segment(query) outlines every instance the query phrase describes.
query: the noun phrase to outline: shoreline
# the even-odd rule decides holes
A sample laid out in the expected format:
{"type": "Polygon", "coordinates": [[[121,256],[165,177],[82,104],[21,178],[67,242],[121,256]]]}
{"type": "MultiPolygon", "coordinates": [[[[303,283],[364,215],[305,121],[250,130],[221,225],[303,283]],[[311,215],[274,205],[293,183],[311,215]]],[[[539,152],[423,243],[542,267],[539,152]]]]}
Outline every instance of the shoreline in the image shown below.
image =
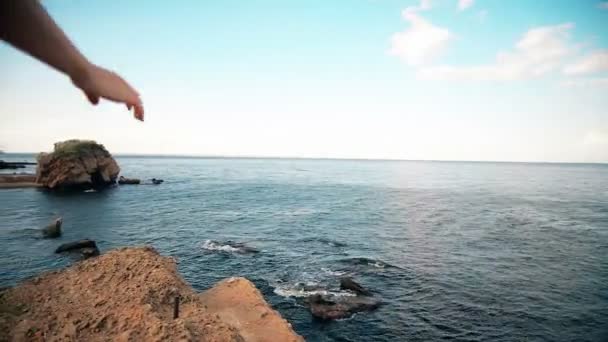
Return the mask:
{"type": "Polygon", "coordinates": [[[32,174],[0,174],[0,189],[28,188],[39,188],[43,186],[40,184],[36,183],[36,175],[32,174]]]}
{"type": "Polygon", "coordinates": [[[175,260],[171,257],[161,256],[154,248],[146,246],[118,248],[96,257],[81,261],[61,270],[46,272],[11,287],[0,290],[0,334],[11,340],[135,340],[160,341],[177,339],[191,341],[196,341],[202,338],[217,341],[303,341],[304,339],[293,330],[290,323],[269,305],[255,285],[245,278],[229,278],[198,294],[178,273],[175,260]],[[175,301],[179,301],[178,309],[175,308],[175,301]]]}

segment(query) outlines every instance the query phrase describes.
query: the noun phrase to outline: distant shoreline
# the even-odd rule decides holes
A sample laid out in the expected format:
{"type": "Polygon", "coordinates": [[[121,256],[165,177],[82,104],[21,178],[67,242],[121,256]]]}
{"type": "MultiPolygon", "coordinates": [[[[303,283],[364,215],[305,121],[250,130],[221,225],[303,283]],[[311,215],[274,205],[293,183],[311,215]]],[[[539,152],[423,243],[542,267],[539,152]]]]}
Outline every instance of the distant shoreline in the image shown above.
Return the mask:
{"type": "MultiPolygon", "coordinates": [[[[300,160],[323,161],[353,161],[376,162],[415,162],[438,163],[460,163],[499,164],[526,164],[549,165],[589,165],[608,166],[608,162],[573,162],[551,161],[505,161],[461,160],[436,160],[414,159],[390,159],[380,158],[376,159],[368,158],[345,158],[323,157],[299,157],[277,156],[226,156],[204,155],[188,155],[150,154],[119,153],[112,153],[116,158],[153,158],[176,159],[189,159],[230,160],[234,159],[249,160],[300,160]]],[[[0,160],[3,155],[10,156],[36,156],[41,152],[5,152],[0,155],[0,160]]]]}

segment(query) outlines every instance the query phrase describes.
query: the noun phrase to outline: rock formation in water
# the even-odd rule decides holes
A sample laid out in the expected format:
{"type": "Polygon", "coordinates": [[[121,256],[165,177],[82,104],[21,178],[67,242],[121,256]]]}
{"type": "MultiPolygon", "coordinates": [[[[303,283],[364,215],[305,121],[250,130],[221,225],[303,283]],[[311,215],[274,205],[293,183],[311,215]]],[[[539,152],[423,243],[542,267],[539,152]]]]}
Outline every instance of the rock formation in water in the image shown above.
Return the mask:
{"type": "Polygon", "coordinates": [[[315,294],[307,298],[307,303],[313,316],[320,319],[329,320],[347,318],[358,312],[376,310],[382,303],[380,300],[373,297],[370,291],[366,289],[349,277],[345,277],[340,280],[340,288],[349,291],[354,295],[344,296],[340,296],[315,294]]]}
{"type": "Polygon", "coordinates": [[[175,261],[171,258],[161,256],[151,247],[117,249],[98,257],[79,262],[64,270],[47,273],[0,292],[0,340],[23,341],[185,341],[304,341],[292,329],[290,324],[268,305],[261,294],[252,283],[243,278],[231,278],[220,283],[206,292],[198,294],[177,273],[175,261]],[[178,318],[174,319],[174,305],[176,296],[180,298],[178,318]]]}
{"type": "Polygon", "coordinates": [[[118,181],[118,184],[122,185],[129,184],[136,185],[141,183],[141,180],[136,178],[127,178],[121,175],[118,181]]]}
{"type": "Polygon", "coordinates": [[[62,233],[61,229],[62,225],[62,218],[57,218],[54,222],[43,228],[42,233],[44,238],[55,238],[60,237],[62,233]]]}
{"type": "Polygon", "coordinates": [[[356,282],[350,277],[344,277],[340,279],[340,288],[343,290],[349,290],[359,295],[367,296],[371,295],[370,291],[369,291],[362,286],[356,282]]]}
{"type": "Polygon", "coordinates": [[[60,253],[72,251],[77,251],[88,248],[97,250],[98,248],[95,241],[87,239],[83,239],[83,240],[76,241],[62,244],[55,250],[55,253],[60,253]]]}
{"type": "Polygon", "coordinates": [[[308,303],[313,316],[321,319],[328,320],[347,318],[358,312],[375,310],[377,308],[381,305],[381,301],[373,297],[367,296],[355,296],[333,297],[329,297],[318,294],[308,297],[308,303]]]}
{"type": "Polygon", "coordinates": [[[54,147],[54,151],[50,153],[41,153],[38,157],[38,161],[36,182],[49,189],[66,188],[88,189],[93,188],[101,188],[115,183],[120,170],[119,166],[111,155],[104,147],[104,146],[93,141],[79,140],[70,140],[62,142],[56,143],[54,147]]]}

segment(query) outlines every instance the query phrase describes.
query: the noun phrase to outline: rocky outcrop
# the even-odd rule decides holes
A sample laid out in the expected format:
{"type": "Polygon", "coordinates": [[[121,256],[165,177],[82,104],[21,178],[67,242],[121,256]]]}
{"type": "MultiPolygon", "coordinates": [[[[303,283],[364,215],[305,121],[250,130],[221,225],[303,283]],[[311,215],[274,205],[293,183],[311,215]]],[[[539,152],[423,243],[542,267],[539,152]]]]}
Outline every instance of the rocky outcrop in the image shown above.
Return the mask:
{"type": "Polygon", "coordinates": [[[35,163],[25,162],[6,162],[2,160],[0,160],[0,169],[11,169],[26,168],[27,165],[35,165],[35,163]]]}
{"type": "Polygon", "coordinates": [[[118,184],[123,185],[127,184],[136,185],[141,183],[141,180],[136,178],[127,178],[121,175],[118,181],[118,184]]]}
{"type": "Polygon", "coordinates": [[[326,320],[330,320],[346,318],[351,316],[355,313],[365,311],[370,311],[378,308],[381,304],[380,300],[367,296],[348,296],[331,298],[323,296],[319,294],[316,294],[308,298],[308,302],[312,315],[315,317],[326,320]]]}
{"type": "Polygon", "coordinates": [[[0,188],[19,188],[36,187],[40,187],[41,185],[36,183],[36,176],[28,174],[10,174],[4,175],[0,175],[0,188]]]}
{"type": "Polygon", "coordinates": [[[62,233],[61,229],[63,220],[59,218],[55,220],[54,221],[54,222],[50,224],[42,230],[43,237],[46,238],[55,238],[60,237],[62,233]]]}
{"type": "Polygon", "coordinates": [[[381,305],[381,301],[373,297],[370,291],[366,289],[349,277],[340,278],[340,289],[348,291],[351,295],[342,296],[315,294],[307,298],[307,302],[311,312],[314,317],[326,320],[340,319],[349,317],[358,312],[375,310],[381,305]]]}
{"type": "Polygon", "coordinates": [[[303,341],[266,302],[257,289],[248,281],[242,278],[227,280],[201,295],[195,292],[177,273],[175,261],[171,258],[160,256],[152,247],[118,249],[97,257],[79,262],[62,271],[51,272],[29,280],[17,286],[0,292],[0,340],[23,341],[29,340],[52,341],[64,340],[73,341],[250,341],[303,341]],[[174,305],[176,296],[180,298],[178,318],[174,319],[174,305]]]}
{"type": "Polygon", "coordinates": [[[369,296],[371,295],[370,291],[369,291],[349,277],[345,277],[340,279],[340,289],[344,290],[348,290],[353,292],[359,295],[369,296]]]}
{"type": "Polygon", "coordinates": [[[267,304],[259,290],[248,280],[244,278],[229,278],[219,283],[199,296],[200,301],[207,309],[209,313],[218,315],[222,321],[236,328],[242,338],[246,341],[283,341],[287,342],[304,340],[292,330],[291,325],[267,304]]]}
{"type": "Polygon", "coordinates": [[[89,248],[97,249],[97,246],[95,241],[87,239],[83,239],[83,240],[76,241],[62,244],[55,251],[55,253],[60,253],[89,248]]]}
{"type": "Polygon", "coordinates": [[[41,153],[38,157],[38,161],[36,182],[49,189],[68,188],[88,189],[93,188],[101,188],[115,183],[120,170],[119,166],[104,146],[93,141],[75,140],[70,140],[62,142],[56,143],[54,147],[54,151],[50,153],[41,153]]]}

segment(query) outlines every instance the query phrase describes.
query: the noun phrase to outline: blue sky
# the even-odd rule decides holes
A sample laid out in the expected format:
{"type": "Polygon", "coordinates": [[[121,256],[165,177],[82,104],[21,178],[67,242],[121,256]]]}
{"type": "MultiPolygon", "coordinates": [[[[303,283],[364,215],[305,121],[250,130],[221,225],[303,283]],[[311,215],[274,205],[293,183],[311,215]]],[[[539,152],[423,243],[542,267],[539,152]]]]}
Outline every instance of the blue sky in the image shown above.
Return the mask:
{"type": "Polygon", "coordinates": [[[90,106],[80,92],[63,76],[4,44],[0,45],[0,148],[10,152],[49,150],[55,141],[71,138],[96,139],[114,153],[372,158],[463,160],[608,162],[608,24],[608,5],[600,1],[550,0],[543,1],[449,0],[398,1],[388,0],[295,1],[85,1],[49,0],[42,3],[91,61],[120,73],[141,92],[146,110],[146,123],[135,122],[122,107],[112,103],[90,106]]]}

